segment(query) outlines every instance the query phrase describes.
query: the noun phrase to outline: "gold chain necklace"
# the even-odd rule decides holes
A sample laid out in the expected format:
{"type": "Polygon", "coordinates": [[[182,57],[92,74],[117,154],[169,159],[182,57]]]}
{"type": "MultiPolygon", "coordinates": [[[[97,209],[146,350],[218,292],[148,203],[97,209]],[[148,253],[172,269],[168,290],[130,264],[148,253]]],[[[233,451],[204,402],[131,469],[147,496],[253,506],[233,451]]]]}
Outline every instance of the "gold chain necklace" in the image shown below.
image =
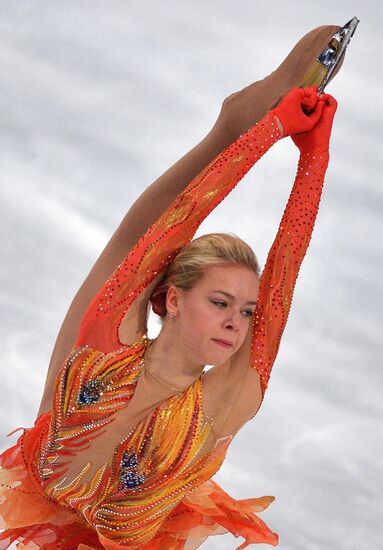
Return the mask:
{"type": "Polygon", "coordinates": [[[168,389],[173,390],[171,391],[183,392],[185,388],[180,389],[173,386],[172,386],[162,379],[156,372],[152,370],[148,363],[144,362],[143,360],[143,365],[144,369],[148,369],[152,376],[159,382],[168,389]]]}
{"type": "MultiPolygon", "coordinates": [[[[144,357],[142,364],[143,369],[147,369],[154,378],[164,386],[168,389],[175,391],[179,393],[184,391],[185,388],[180,389],[170,385],[164,380],[154,371],[152,369],[149,365],[145,360],[145,358],[144,357]]],[[[145,355],[149,348],[155,340],[150,340],[146,350],[145,355]]]]}

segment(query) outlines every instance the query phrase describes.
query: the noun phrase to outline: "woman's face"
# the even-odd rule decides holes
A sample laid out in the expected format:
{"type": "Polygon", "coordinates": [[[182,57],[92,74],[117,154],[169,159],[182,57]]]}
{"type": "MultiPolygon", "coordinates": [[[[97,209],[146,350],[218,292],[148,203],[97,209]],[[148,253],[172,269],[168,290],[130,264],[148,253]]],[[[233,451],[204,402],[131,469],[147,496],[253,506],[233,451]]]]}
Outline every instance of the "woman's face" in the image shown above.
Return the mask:
{"type": "Polygon", "coordinates": [[[217,365],[224,362],[239,349],[244,341],[254,312],[259,286],[259,279],[255,272],[244,266],[233,264],[221,264],[206,268],[204,276],[190,291],[183,291],[173,286],[168,290],[167,305],[168,311],[174,312],[174,316],[171,322],[178,324],[176,332],[181,341],[183,351],[187,354],[189,360],[196,364],[204,364],[217,365]]]}

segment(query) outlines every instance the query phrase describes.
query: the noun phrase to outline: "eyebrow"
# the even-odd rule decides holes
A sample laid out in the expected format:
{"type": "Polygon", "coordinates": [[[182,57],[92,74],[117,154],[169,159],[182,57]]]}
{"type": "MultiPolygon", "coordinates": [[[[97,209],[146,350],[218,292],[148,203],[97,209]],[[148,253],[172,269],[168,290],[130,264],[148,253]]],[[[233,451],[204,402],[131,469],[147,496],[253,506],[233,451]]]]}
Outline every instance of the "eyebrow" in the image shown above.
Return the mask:
{"type": "MultiPolygon", "coordinates": [[[[224,291],[220,290],[214,290],[211,292],[217,292],[222,294],[226,296],[226,297],[230,299],[235,300],[235,297],[228,293],[224,291]]],[[[251,305],[256,305],[257,302],[255,301],[249,301],[245,303],[251,305]]]]}

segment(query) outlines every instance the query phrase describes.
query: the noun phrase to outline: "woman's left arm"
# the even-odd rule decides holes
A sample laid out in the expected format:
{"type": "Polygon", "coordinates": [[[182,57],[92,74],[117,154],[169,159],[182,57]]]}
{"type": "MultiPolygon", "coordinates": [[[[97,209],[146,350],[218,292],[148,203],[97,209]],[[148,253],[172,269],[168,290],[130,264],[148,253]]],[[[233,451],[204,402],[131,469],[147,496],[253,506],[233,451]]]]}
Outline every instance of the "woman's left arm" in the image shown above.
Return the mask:
{"type": "Polygon", "coordinates": [[[215,423],[217,433],[221,435],[233,435],[256,414],[261,406],[286,323],[292,300],[294,288],[301,264],[308,248],[319,206],[320,199],[329,157],[329,141],[332,123],[336,108],[336,101],[330,96],[326,95],[319,99],[316,93],[307,98],[309,103],[314,102],[311,106],[319,121],[310,131],[294,134],[293,115],[274,109],[274,113],[281,119],[285,136],[291,134],[294,141],[301,151],[296,178],[274,242],[269,252],[266,264],[261,277],[255,312],[245,340],[241,347],[224,366],[212,373],[209,379],[211,386],[221,387],[224,394],[228,391],[228,397],[224,399],[216,390],[207,395],[205,399],[207,409],[215,416],[214,411],[221,409],[220,402],[224,401],[229,412],[215,423]],[[238,395],[232,394],[238,386],[238,395]],[[232,399],[232,406],[227,405],[229,399],[232,399]],[[220,380],[216,380],[213,376],[221,376],[220,380]]]}
{"type": "Polygon", "coordinates": [[[321,97],[323,104],[323,112],[319,121],[311,131],[291,136],[301,152],[295,182],[276,237],[268,255],[266,265],[261,277],[259,292],[252,330],[251,357],[251,366],[259,373],[263,400],[268,383],[272,367],[276,357],[291,305],[295,285],[299,270],[309,244],[317,215],[326,171],[329,159],[329,142],[333,120],[337,106],[336,100],[327,94],[321,97]]]}

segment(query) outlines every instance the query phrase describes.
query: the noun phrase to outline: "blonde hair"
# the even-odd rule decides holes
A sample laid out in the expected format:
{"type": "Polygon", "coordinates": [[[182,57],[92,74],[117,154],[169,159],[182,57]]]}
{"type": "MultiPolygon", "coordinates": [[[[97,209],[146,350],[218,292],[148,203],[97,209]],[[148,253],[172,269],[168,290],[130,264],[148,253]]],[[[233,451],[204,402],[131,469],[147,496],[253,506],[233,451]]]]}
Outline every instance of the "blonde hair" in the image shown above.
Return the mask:
{"type": "Polygon", "coordinates": [[[171,285],[186,291],[191,290],[196,283],[203,278],[205,269],[211,266],[222,264],[236,264],[246,266],[259,276],[260,270],[258,262],[254,252],[251,247],[236,235],[223,233],[210,233],[193,240],[181,250],[172,262],[165,273],[163,278],[152,293],[151,300],[153,311],[163,319],[166,315],[166,294],[171,285]]]}

